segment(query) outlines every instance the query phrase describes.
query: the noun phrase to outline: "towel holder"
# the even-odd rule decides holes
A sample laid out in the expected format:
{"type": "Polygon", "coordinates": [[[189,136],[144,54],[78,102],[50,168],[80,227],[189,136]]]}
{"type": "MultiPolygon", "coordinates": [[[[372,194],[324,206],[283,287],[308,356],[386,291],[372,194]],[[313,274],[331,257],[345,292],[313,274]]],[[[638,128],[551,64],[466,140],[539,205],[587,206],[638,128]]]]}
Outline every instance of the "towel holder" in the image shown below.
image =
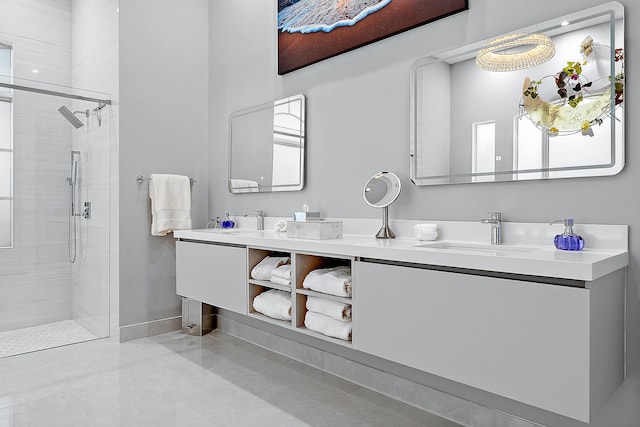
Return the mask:
{"type": "MultiPolygon", "coordinates": [[[[142,184],[147,181],[149,181],[153,178],[149,177],[144,177],[144,176],[140,174],[136,176],[136,180],[138,184],[142,184]]],[[[196,180],[190,177],[189,178],[191,187],[196,181],[196,180]]]]}

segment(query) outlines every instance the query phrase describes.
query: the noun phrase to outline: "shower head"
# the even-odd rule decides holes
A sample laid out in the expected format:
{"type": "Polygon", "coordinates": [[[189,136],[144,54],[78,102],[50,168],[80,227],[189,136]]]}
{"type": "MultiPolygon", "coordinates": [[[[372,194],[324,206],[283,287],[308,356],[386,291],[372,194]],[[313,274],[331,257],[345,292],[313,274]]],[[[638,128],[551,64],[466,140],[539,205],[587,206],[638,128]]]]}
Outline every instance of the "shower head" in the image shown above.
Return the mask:
{"type": "Polygon", "coordinates": [[[75,113],[70,110],[66,106],[62,105],[58,110],[75,128],[79,128],[83,126],[85,124],[75,116],[75,113]]]}

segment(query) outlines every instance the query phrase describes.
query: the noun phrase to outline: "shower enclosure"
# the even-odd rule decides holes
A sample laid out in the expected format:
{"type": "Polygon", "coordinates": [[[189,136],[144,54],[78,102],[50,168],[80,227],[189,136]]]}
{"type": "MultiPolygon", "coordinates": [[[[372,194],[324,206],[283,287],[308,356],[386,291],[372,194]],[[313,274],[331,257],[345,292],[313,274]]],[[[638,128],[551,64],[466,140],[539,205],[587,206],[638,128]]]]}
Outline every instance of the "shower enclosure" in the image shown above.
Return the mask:
{"type": "Polygon", "coordinates": [[[56,45],[0,32],[0,357],[109,336],[110,195],[112,124],[110,94],[71,88],[71,55],[68,49],[56,45]],[[19,71],[26,75],[35,62],[31,56],[44,51],[41,62],[53,62],[55,80],[67,85],[16,77],[19,71]]]}

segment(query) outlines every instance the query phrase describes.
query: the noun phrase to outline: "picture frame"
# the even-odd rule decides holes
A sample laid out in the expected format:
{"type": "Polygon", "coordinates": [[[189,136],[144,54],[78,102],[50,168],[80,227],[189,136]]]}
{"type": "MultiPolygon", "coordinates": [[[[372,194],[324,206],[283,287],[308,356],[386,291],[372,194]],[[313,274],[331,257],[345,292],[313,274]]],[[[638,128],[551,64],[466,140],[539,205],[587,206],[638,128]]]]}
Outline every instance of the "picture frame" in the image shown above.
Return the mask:
{"type": "Polygon", "coordinates": [[[278,74],[282,75],[383,39],[468,9],[468,0],[278,0],[278,74]]]}

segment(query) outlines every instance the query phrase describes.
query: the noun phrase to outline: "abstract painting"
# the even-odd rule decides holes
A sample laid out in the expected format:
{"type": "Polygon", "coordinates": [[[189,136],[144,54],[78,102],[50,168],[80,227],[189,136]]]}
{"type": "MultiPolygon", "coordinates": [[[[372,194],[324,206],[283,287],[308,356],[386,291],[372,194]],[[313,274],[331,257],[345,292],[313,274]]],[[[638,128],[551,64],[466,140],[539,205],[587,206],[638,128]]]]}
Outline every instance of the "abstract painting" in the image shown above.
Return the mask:
{"type": "Polygon", "coordinates": [[[382,39],[433,21],[468,9],[468,0],[278,0],[278,74],[281,75],[382,39]]]}

